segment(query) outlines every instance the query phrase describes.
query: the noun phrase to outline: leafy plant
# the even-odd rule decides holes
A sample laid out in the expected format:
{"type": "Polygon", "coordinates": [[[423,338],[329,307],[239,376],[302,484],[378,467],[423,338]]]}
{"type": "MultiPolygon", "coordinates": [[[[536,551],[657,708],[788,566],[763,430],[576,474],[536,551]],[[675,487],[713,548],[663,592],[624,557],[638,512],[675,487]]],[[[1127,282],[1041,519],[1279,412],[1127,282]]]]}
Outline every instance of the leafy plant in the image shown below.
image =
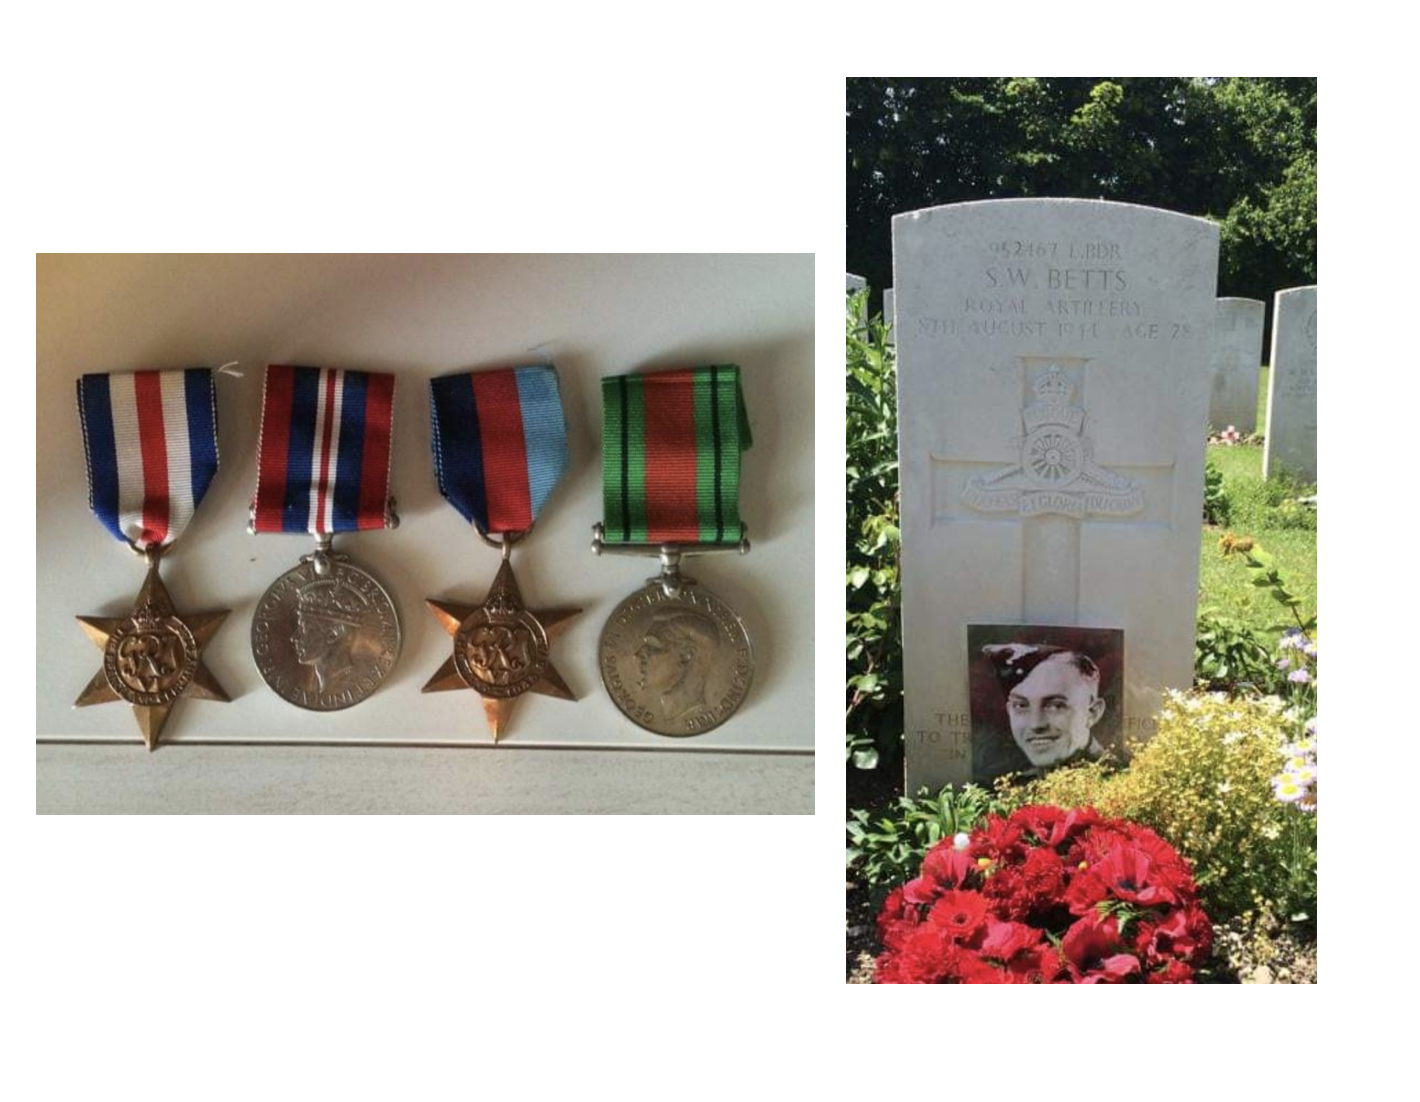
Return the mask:
{"type": "Polygon", "coordinates": [[[1224,477],[1222,471],[1210,461],[1206,465],[1204,501],[1204,522],[1211,525],[1226,525],[1229,520],[1231,505],[1224,484],[1224,477]]]}
{"type": "Polygon", "coordinates": [[[899,756],[902,736],[902,662],[899,629],[900,596],[898,566],[899,549],[895,353],[880,315],[863,324],[860,312],[866,291],[848,298],[847,323],[847,696],[846,719],[848,760],[860,768],[874,768],[899,756]]]}
{"type": "Polygon", "coordinates": [[[1200,611],[1195,638],[1195,678],[1200,688],[1233,692],[1248,690],[1264,692],[1279,692],[1285,679],[1277,668],[1264,636],[1257,631],[1210,609],[1200,611]]]}
{"type": "Polygon", "coordinates": [[[846,826],[848,836],[847,867],[875,889],[885,890],[917,876],[925,852],[942,839],[972,830],[985,815],[1003,812],[1004,804],[994,793],[969,783],[958,790],[948,785],[932,796],[926,788],[920,789],[916,797],[902,796],[896,800],[887,813],[874,818],[868,810],[852,810],[846,826]]]}
{"type": "Polygon", "coordinates": [[[1220,539],[1219,544],[1225,556],[1237,555],[1241,557],[1248,569],[1254,572],[1251,584],[1266,591],[1279,604],[1290,612],[1296,624],[1280,624],[1275,630],[1295,627],[1308,634],[1316,631],[1316,616],[1303,617],[1301,613],[1302,602],[1290,591],[1276,564],[1276,560],[1251,538],[1237,536],[1232,533],[1225,533],[1220,539]]]}
{"type": "Polygon", "coordinates": [[[1314,485],[1300,482],[1284,472],[1275,472],[1267,479],[1230,476],[1224,470],[1220,487],[1228,502],[1227,518],[1215,523],[1230,524],[1256,531],[1283,529],[1317,530],[1317,510],[1311,502],[1317,492],[1314,485]]]}

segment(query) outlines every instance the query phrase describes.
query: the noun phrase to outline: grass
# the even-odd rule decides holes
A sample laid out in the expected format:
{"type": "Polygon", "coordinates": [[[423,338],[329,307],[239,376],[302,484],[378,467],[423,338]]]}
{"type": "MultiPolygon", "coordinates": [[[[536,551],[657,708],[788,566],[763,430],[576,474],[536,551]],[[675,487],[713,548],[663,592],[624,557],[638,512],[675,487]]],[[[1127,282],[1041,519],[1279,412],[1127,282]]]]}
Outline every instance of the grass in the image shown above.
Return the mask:
{"type": "MultiPolygon", "coordinates": [[[[1202,532],[1200,570],[1200,610],[1210,609],[1275,637],[1287,621],[1286,612],[1266,592],[1251,586],[1251,573],[1238,559],[1225,559],[1217,543],[1224,530],[1251,537],[1273,555],[1291,591],[1302,600],[1306,617],[1316,613],[1316,510],[1297,504],[1298,497],[1315,494],[1315,487],[1277,479],[1264,482],[1261,475],[1262,453],[1261,447],[1212,445],[1207,450],[1208,461],[1221,472],[1231,515],[1224,527],[1205,527],[1202,532]]],[[[1260,370],[1258,401],[1258,432],[1264,431],[1269,368],[1264,365],[1260,370]]]]}
{"type": "MultiPolygon", "coordinates": [[[[1273,555],[1291,591],[1303,601],[1303,615],[1310,616],[1316,613],[1316,511],[1296,503],[1297,498],[1315,493],[1315,487],[1274,479],[1265,483],[1261,477],[1262,447],[1211,445],[1207,450],[1208,461],[1221,472],[1230,510],[1228,522],[1222,527],[1203,527],[1200,566],[1200,611],[1209,609],[1275,637],[1288,621],[1285,610],[1264,591],[1251,586],[1251,573],[1237,558],[1225,559],[1217,543],[1224,530],[1251,537],[1273,555]]],[[[1259,375],[1258,430],[1264,430],[1269,368],[1264,365],[1259,375]]]]}

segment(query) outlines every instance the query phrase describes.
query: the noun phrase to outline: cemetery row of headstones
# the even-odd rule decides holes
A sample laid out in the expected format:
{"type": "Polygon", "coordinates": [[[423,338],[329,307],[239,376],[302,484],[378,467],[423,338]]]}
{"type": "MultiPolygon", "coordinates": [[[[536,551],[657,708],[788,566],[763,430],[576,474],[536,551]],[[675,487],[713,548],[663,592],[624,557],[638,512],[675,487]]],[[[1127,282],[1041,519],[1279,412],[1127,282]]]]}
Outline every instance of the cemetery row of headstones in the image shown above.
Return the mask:
{"type": "MultiPolygon", "coordinates": [[[[1033,199],[963,203],[900,214],[893,219],[894,284],[885,311],[897,342],[906,770],[906,791],[1045,768],[1122,748],[1126,738],[1151,734],[1163,689],[1192,684],[1206,425],[1253,431],[1263,303],[1216,298],[1218,227],[1206,220],[1147,207],[1093,200],[1033,199]]],[[[1279,292],[1274,322],[1264,464],[1315,481],[1315,288],[1279,292]]]]}

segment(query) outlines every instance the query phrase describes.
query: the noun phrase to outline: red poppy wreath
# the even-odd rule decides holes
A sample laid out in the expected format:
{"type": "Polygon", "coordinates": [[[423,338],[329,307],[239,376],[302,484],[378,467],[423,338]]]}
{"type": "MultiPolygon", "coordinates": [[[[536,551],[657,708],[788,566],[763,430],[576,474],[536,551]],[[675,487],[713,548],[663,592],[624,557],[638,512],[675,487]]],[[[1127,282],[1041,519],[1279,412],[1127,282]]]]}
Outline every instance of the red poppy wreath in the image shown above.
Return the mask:
{"type": "Polygon", "coordinates": [[[941,842],[925,855],[921,876],[888,895],[877,923],[884,951],[877,960],[878,983],[1192,983],[1195,965],[1211,951],[1212,927],[1200,905],[1188,863],[1150,829],[1125,820],[1104,819],[1091,808],[1068,811],[1048,806],[1029,806],[1004,819],[994,816],[978,831],[941,842]]]}

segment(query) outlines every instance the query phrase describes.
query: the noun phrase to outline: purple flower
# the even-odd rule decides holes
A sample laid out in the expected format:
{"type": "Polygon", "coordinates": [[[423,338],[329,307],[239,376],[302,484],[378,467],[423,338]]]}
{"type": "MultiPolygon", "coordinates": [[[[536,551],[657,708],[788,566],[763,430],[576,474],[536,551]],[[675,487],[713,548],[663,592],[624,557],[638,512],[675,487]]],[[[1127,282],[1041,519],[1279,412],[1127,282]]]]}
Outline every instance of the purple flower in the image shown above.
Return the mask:
{"type": "Polygon", "coordinates": [[[1280,670],[1285,670],[1290,669],[1291,663],[1290,658],[1284,656],[1276,660],[1276,667],[1280,670]]]}
{"type": "Polygon", "coordinates": [[[1310,677],[1306,669],[1298,669],[1288,675],[1288,681],[1296,683],[1306,683],[1310,681],[1310,677]]]}

